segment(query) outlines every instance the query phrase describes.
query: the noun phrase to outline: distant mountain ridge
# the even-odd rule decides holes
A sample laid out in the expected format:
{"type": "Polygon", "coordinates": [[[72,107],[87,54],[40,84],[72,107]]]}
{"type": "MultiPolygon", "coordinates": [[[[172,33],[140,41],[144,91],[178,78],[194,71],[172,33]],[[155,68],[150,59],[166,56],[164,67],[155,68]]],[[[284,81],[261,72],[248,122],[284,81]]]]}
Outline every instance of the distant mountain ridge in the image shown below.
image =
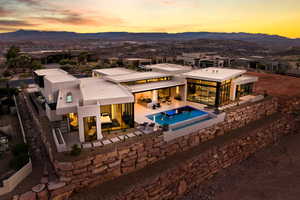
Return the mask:
{"type": "Polygon", "coordinates": [[[168,40],[185,40],[206,39],[229,40],[240,40],[250,42],[254,42],[258,44],[267,46],[272,45],[282,45],[286,47],[296,46],[300,46],[300,39],[293,39],[277,35],[259,34],[246,33],[242,32],[234,33],[212,32],[194,32],[172,33],[141,33],[119,32],[110,32],[88,33],[82,33],[59,31],[47,31],[25,30],[17,30],[19,31],[4,33],[0,33],[0,39],[22,40],[55,39],[95,39],[118,40],[138,40],[149,41],[153,40],[157,41],[168,40]]]}

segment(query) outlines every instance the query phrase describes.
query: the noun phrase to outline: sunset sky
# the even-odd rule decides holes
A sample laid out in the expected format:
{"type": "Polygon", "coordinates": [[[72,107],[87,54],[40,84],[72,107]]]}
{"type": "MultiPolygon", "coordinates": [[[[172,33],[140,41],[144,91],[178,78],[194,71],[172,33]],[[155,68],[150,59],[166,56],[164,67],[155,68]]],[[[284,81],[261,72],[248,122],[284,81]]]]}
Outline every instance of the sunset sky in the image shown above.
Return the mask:
{"type": "Polygon", "coordinates": [[[193,32],[200,31],[223,32],[240,32],[261,33],[276,34],[300,39],[300,0],[0,0],[0,32],[7,32],[19,29],[49,30],[64,31],[87,32],[123,31],[134,32],[193,32]]]}

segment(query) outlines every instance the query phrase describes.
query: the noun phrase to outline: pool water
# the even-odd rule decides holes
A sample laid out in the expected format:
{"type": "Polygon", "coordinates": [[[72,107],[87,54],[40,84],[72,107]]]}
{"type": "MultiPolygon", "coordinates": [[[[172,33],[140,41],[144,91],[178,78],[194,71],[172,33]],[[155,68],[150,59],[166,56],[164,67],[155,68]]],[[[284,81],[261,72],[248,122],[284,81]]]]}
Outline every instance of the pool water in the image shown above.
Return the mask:
{"type": "Polygon", "coordinates": [[[148,115],[147,118],[161,125],[170,125],[197,117],[205,115],[209,114],[208,113],[201,110],[196,109],[190,106],[184,106],[186,107],[175,108],[177,109],[170,110],[155,114],[151,115],[148,115]]]}

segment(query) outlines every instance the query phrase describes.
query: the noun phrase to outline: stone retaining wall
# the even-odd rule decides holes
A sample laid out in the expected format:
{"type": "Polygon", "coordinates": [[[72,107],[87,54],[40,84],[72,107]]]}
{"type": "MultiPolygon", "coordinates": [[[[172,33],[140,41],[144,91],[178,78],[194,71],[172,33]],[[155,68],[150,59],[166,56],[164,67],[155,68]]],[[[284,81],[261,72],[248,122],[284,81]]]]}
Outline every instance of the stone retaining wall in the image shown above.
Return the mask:
{"type": "Polygon", "coordinates": [[[207,141],[230,132],[232,130],[243,127],[252,122],[273,114],[277,111],[277,99],[269,97],[259,102],[246,104],[230,109],[226,111],[227,115],[224,122],[180,138],[178,138],[170,142],[164,142],[162,135],[156,135],[148,136],[139,140],[132,141],[118,145],[112,145],[110,149],[107,149],[101,153],[88,155],[83,158],[73,158],[69,161],[60,160],[56,157],[56,153],[47,137],[50,135],[50,131],[47,136],[47,130],[43,130],[38,119],[33,115],[33,119],[41,129],[44,142],[48,150],[49,156],[55,167],[59,180],[55,183],[48,183],[54,185],[59,185],[54,189],[50,189],[51,196],[61,198],[62,194],[68,196],[73,190],[77,191],[88,186],[96,185],[143,168],[158,161],[168,158],[176,153],[186,151],[207,141]]]}
{"type": "Polygon", "coordinates": [[[276,99],[270,98],[257,103],[242,106],[229,110],[224,122],[202,130],[195,132],[183,137],[178,138],[169,142],[164,142],[162,135],[157,135],[136,141],[130,144],[117,145],[106,152],[96,155],[86,157],[86,158],[71,162],[67,162],[55,160],[54,165],[61,181],[65,182],[68,184],[75,184],[78,189],[92,184],[98,184],[142,168],[165,158],[179,152],[185,151],[206,141],[213,139],[230,131],[244,126],[249,123],[270,115],[276,112],[277,108],[277,103],[276,99]]]}
{"type": "MultiPolygon", "coordinates": [[[[116,191],[115,194],[99,193],[101,199],[130,200],[153,199],[176,199],[197,185],[201,184],[205,180],[209,179],[216,173],[222,169],[244,160],[249,156],[262,148],[277,141],[281,136],[288,134],[293,133],[298,122],[294,122],[294,118],[289,118],[283,116],[244,135],[207,149],[187,161],[173,164],[174,167],[170,167],[167,169],[146,180],[132,186],[128,186],[123,190],[116,191]]],[[[103,187],[99,186],[105,191],[107,184],[103,185],[103,187]]],[[[113,185],[117,181],[113,181],[108,184],[113,185]]]]}

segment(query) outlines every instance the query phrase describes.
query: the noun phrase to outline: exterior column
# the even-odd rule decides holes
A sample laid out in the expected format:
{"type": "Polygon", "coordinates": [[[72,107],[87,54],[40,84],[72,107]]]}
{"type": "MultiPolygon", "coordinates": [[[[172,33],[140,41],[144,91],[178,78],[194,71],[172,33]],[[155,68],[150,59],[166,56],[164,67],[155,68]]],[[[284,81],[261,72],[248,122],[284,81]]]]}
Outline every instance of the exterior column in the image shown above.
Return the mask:
{"type": "Polygon", "coordinates": [[[152,101],[153,103],[157,103],[158,101],[158,91],[157,90],[153,90],[152,93],[152,101]]]}
{"type": "Polygon", "coordinates": [[[237,84],[234,83],[232,86],[231,91],[231,96],[230,98],[233,102],[236,98],[236,94],[237,84]]]}
{"type": "Polygon", "coordinates": [[[182,97],[184,102],[186,103],[187,101],[187,96],[188,90],[187,92],[188,88],[188,85],[187,87],[188,83],[186,79],[185,81],[185,84],[182,88],[183,91],[182,92],[183,96],[182,97]]]}
{"type": "Polygon", "coordinates": [[[83,117],[78,115],[78,125],[79,135],[79,139],[81,143],[85,142],[84,129],[83,117]]]}
{"type": "Polygon", "coordinates": [[[101,140],[103,138],[101,126],[101,119],[100,115],[97,115],[96,118],[96,124],[97,128],[96,126],[97,130],[97,140],[101,140]]]}
{"type": "Polygon", "coordinates": [[[220,101],[220,91],[221,83],[219,82],[217,82],[216,94],[215,103],[215,107],[219,107],[220,101]]]}

